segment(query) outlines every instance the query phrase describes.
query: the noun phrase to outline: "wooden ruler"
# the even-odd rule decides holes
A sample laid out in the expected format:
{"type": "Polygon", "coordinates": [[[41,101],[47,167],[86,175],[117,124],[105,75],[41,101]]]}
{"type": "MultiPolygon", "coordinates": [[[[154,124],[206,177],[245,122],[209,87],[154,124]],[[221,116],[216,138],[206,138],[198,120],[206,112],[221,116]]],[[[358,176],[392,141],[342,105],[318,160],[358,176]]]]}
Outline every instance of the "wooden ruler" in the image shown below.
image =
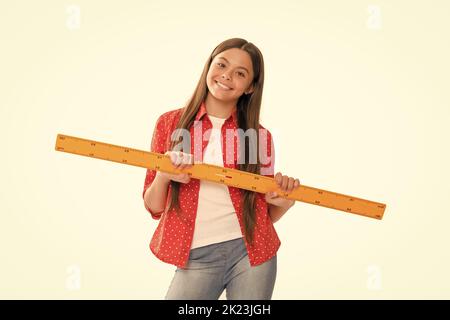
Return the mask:
{"type": "Polygon", "coordinates": [[[265,194],[270,191],[276,191],[282,197],[364,216],[381,220],[383,216],[386,206],[385,204],[307,186],[302,184],[290,193],[285,192],[280,189],[274,178],[269,177],[229,168],[203,163],[195,164],[189,168],[177,169],[173,166],[169,156],[161,154],[90,140],[61,134],[57,135],[55,150],[100,159],[161,171],[174,174],[181,173],[186,173],[193,178],[205,180],[265,194]]]}

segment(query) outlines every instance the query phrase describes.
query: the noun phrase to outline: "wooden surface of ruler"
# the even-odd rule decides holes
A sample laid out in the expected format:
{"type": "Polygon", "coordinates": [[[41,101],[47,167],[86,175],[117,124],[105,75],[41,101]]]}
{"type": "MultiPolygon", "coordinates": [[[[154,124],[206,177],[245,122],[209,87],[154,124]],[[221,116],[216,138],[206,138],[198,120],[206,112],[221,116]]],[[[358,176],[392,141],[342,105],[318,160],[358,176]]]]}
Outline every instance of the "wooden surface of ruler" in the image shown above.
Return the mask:
{"type": "Polygon", "coordinates": [[[54,150],[105,160],[171,173],[187,173],[193,178],[205,180],[261,193],[266,193],[270,191],[276,191],[282,197],[346,212],[381,220],[383,216],[386,206],[385,204],[359,198],[303,185],[301,185],[288,194],[280,189],[274,178],[247,172],[235,169],[202,163],[195,164],[189,168],[181,169],[176,169],[172,164],[169,156],[157,153],[140,150],[62,134],[58,133],[54,150]]]}

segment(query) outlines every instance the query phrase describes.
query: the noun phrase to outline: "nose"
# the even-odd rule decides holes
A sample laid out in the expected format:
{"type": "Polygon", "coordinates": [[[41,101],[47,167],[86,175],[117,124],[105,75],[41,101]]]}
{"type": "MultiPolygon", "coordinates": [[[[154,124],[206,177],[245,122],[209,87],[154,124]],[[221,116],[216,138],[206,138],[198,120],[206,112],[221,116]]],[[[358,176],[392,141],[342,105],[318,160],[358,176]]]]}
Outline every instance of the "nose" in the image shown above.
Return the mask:
{"type": "Polygon", "coordinates": [[[222,76],[222,78],[229,80],[230,80],[230,75],[229,77],[228,73],[223,73],[222,76]]]}

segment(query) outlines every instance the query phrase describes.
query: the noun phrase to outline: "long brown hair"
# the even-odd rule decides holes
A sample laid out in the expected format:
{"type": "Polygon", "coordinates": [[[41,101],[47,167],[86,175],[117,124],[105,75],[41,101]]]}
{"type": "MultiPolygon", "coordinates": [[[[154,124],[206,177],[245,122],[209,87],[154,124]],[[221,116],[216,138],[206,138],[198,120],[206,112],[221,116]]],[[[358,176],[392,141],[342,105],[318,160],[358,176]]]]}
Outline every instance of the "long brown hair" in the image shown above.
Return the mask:
{"type": "MultiPolygon", "coordinates": [[[[263,57],[259,49],[252,43],[240,38],[231,38],[220,43],[212,52],[204,66],[203,71],[193,94],[184,109],[176,128],[189,130],[195,119],[197,113],[201,104],[206,98],[208,93],[208,89],[206,81],[208,71],[213,60],[216,55],[226,50],[233,48],[238,48],[244,50],[250,55],[253,67],[254,75],[253,82],[253,92],[250,94],[244,94],[238,99],[237,108],[238,127],[245,131],[251,128],[259,133],[259,120],[264,80],[264,64],[263,57]]],[[[241,189],[243,197],[242,196],[243,219],[246,239],[248,243],[252,245],[254,234],[254,229],[256,222],[256,193],[252,191],[241,189]]],[[[256,134],[256,151],[257,159],[256,163],[251,163],[246,159],[250,159],[250,143],[244,143],[245,147],[245,161],[239,161],[237,169],[253,173],[260,174],[259,141],[259,134],[256,134]]],[[[180,214],[179,199],[178,201],[180,182],[170,181],[172,190],[169,210],[175,208],[177,213],[180,214]]],[[[170,151],[180,142],[178,138],[171,142],[170,151]]]]}

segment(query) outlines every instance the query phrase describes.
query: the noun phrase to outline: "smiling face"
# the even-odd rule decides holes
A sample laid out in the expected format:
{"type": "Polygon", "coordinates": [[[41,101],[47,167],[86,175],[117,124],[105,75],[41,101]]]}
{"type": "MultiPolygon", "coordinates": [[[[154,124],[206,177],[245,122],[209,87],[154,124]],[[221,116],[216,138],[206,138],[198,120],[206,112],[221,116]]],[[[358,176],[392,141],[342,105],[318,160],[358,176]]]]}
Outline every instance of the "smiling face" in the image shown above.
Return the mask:
{"type": "Polygon", "coordinates": [[[238,100],[241,95],[245,93],[248,94],[253,91],[252,84],[254,74],[250,55],[244,50],[236,48],[231,48],[216,55],[213,60],[208,71],[206,80],[209,91],[216,99],[226,102],[234,102],[238,100]]]}

